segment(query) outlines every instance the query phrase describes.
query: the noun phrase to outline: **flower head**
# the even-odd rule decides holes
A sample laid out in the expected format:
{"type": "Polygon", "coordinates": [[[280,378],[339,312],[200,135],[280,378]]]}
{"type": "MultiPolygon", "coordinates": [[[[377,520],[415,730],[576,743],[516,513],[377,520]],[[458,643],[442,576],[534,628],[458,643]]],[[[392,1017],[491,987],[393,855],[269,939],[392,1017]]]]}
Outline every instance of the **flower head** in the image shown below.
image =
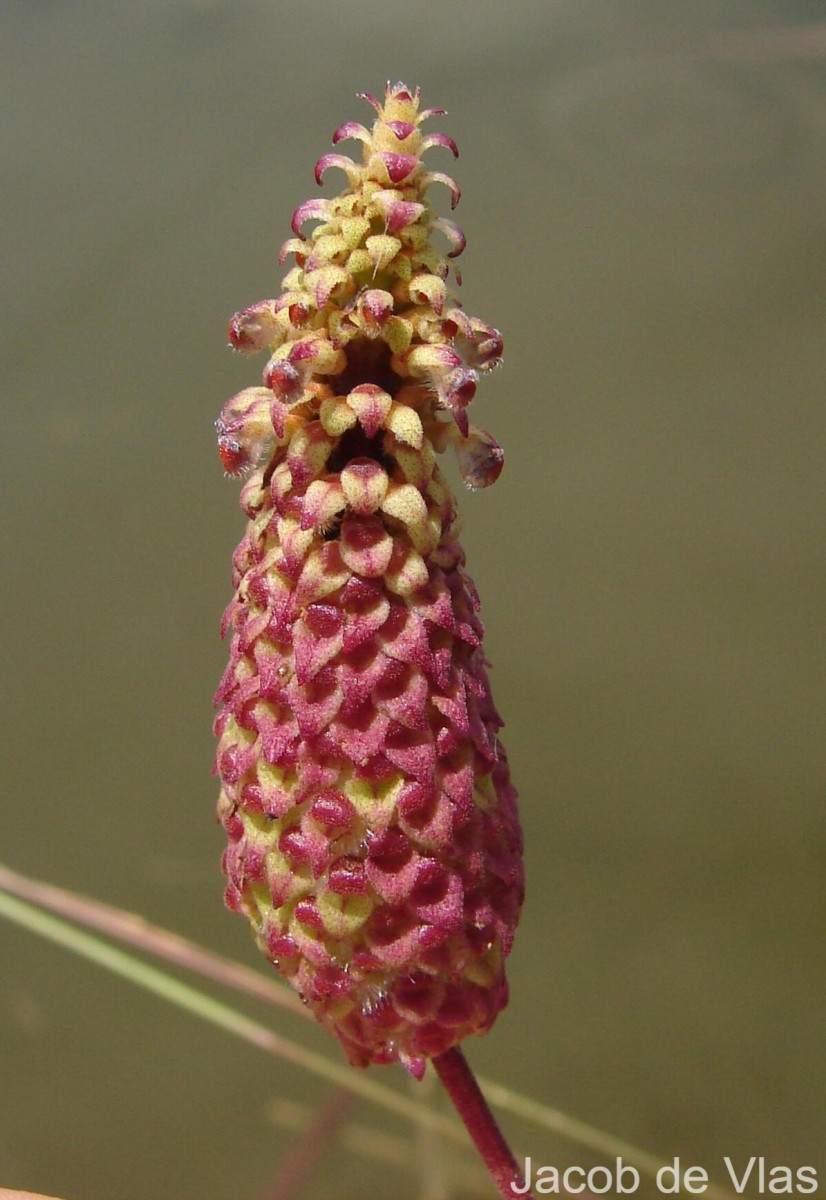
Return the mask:
{"type": "Polygon", "coordinates": [[[243,353],[269,351],[262,383],[231,398],[217,422],[220,455],[228,474],[247,474],[240,498],[249,523],[234,558],[234,593],[223,628],[233,627],[229,665],[217,693],[219,815],[230,839],[224,859],[227,905],[247,916],[263,950],[358,1065],[401,1060],[412,1073],[470,1033],[486,1031],[508,999],[504,970],[522,900],[521,838],[509,772],[485,669],[477,593],[464,570],[455,501],[437,466],[436,454],[451,445],[468,486],[487,487],[501,471],[503,453],[491,436],[470,425],[467,412],[480,378],[501,360],[502,335],[462,310],[450,286],[448,260],[462,251],[465,237],[454,223],[433,214],[426,198],[433,183],[445,185],[455,206],[460,190],[449,176],[424,166],[423,153],[438,146],[457,154],[453,140],[420,128],[437,110],[419,111],[419,91],[388,84],[383,102],[365,95],[378,114],[371,131],[354,121],[339,127],[332,141],[361,141],[361,162],[335,151],[318,160],[316,178],[335,167],[345,173],[346,188],[337,198],[309,200],[297,209],[280,258],[294,258],[278,298],[252,305],[230,321],[230,343],[243,353]]]}

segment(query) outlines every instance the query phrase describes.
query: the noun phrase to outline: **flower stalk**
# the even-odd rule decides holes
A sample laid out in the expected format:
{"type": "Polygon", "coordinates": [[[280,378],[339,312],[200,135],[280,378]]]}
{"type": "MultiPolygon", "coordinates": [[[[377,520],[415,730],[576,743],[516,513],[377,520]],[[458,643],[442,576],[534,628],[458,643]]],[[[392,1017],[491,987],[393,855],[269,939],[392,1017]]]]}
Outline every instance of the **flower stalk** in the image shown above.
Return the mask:
{"type": "Polygon", "coordinates": [[[480,1089],[475,1077],[459,1047],[455,1046],[433,1059],[433,1065],[464,1123],[502,1197],[506,1200],[515,1200],[515,1195],[533,1197],[527,1191],[521,1171],[480,1089]]]}
{"type": "Polygon", "coordinates": [[[354,1066],[399,1061],[418,1079],[430,1058],[457,1073],[450,1049],[470,1033],[485,1033],[508,1000],[504,969],[524,894],[517,806],[486,671],[478,597],[465,569],[455,500],[438,467],[436,456],[450,447],[470,488],[490,486],[502,470],[502,450],[467,414],[479,380],[501,360],[502,338],[496,329],[463,311],[452,286],[450,263],[465,247],[461,229],[429,207],[428,189],[443,184],[454,208],[461,193],[451,177],[424,164],[428,149],[457,150],[450,137],[420,129],[438,110],[420,110],[418,90],[389,84],[383,100],[365,96],[377,113],[372,129],[349,121],[332,138],[362,142],[361,162],[335,151],[318,160],[316,179],[335,167],[347,177],[343,193],[299,204],[280,259],[294,258],[278,297],[253,304],[230,320],[230,342],[241,353],[268,352],[261,383],[229,399],[217,423],[220,456],[228,474],[246,476],[240,499],[249,523],[233,562],[234,593],[222,629],[233,628],[228,667],[217,693],[219,816],[229,837],[224,862],[227,906],[246,916],[264,953],[341,1043],[354,1066]]]}

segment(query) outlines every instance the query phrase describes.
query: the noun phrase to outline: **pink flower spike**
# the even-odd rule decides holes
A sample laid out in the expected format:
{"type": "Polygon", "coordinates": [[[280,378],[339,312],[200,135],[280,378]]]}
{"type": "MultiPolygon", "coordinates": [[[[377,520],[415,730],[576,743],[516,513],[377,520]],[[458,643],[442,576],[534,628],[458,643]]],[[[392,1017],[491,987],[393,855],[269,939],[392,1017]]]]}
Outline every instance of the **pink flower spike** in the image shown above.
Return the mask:
{"type": "Polygon", "coordinates": [[[469,425],[468,412],[480,374],[499,362],[503,340],[493,327],[465,313],[446,282],[465,238],[454,222],[434,216],[427,187],[444,182],[455,205],[460,190],[450,177],[422,165],[422,151],[437,145],[457,154],[446,135],[419,136],[420,121],[443,110],[419,111],[419,90],[390,82],[381,100],[365,95],[379,115],[371,131],[355,121],[339,125],[332,139],[364,142],[363,166],[336,152],[318,160],[318,178],[335,165],[346,173],[339,197],[311,199],[297,208],[282,256],[295,255],[278,296],[235,315],[229,337],[239,350],[270,349],[262,387],[246,389],[227,402],[216,426],[223,465],[232,474],[247,474],[239,499],[249,522],[231,564],[234,592],[221,629],[233,628],[229,664],[217,692],[219,812],[229,843],[223,860],[228,905],[248,917],[263,951],[358,1067],[399,1061],[418,1077],[430,1058],[439,1065],[464,1037],[486,1032],[508,1000],[505,967],[522,899],[521,839],[512,783],[488,680],[476,590],[464,569],[455,498],[436,460],[450,445],[468,487],[488,487],[501,471],[502,451],[489,435],[469,425]],[[302,237],[306,222],[323,222],[302,237]]]}

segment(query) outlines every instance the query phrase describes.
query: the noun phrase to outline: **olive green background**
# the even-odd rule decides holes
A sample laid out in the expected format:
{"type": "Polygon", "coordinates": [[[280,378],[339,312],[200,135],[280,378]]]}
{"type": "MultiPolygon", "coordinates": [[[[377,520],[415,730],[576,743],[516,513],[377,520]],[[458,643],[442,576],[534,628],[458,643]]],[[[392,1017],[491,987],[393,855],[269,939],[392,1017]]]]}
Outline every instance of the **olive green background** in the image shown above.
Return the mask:
{"type": "MultiPolygon", "coordinates": [[[[481,591],[494,686],[522,804],[530,892],[510,969],[512,1003],[489,1036],[465,1047],[476,1068],[668,1158],[676,1154],[725,1181],[722,1157],[817,1167],[825,1188],[824,871],[824,584],[826,33],[821,2],[466,1],[6,2],[0,7],[3,303],[2,555],[4,582],[2,858],[17,869],[119,904],[252,964],[259,962],[243,923],[223,911],[211,764],[210,699],[224,662],[217,621],[229,595],[229,556],[243,529],[236,484],[223,479],[211,423],[230,393],[258,381],[259,365],[226,350],[226,320],[237,309],[279,290],[277,252],[297,203],[316,193],[311,171],[338,123],[372,114],[353,94],[401,77],[450,114],[431,124],[458,140],[465,308],[504,330],[506,365],[480,386],[472,417],[506,446],[506,470],[493,490],[462,497],[469,567],[481,591]]],[[[320,1098],[322,1086],[17,929],[0,924],[0,1182],[82,1200],[255,1200],[291,1141],[268,1116],[275,1097],[320,1098]]],[[[308,1195],[416,1197],[418,1182],[340,1151],[320,1162],[308,1195]]],[[[508,1121],[518,1147],[542,1163],[607,1161],[508,1121]]],[[[333,1057],[340,1051],[323,1031],[246,1006],[333,1057]]],[[[398,1131],[398,1122],[362,1107],[355,1119],[398,1131]]],[[[453,170],[446,151],[432,151],[434,168],[453,170]]]]}

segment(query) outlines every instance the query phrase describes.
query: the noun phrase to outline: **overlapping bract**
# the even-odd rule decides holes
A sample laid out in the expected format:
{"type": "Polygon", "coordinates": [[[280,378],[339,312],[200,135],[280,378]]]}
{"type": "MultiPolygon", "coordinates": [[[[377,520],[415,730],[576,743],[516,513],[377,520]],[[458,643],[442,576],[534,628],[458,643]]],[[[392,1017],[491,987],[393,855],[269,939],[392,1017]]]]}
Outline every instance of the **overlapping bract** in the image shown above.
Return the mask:
{"type": "Polygon", "coordinates": [[[224,861],[228,906],[247,915],[264,952],[340,1040],[355,1065],[401,1060],[413,1073],[471,1032],[485,1032],[508,999],[504,971],[522,899],[521,840],[513,791],[485,669],[476,592],[463,567],[455,502],[436,465],[436,453],[452,445],[469,486],[487,486],[501,470],[502,450],[466,418],[479,375],[498,363],[503,343],[496,330],[463,312],[449,290],[447,258],[432,245],[433,232],[446,234],[454,256],[465,244],[458,227],[432,214],[425,197],[430,184],[443,182],[458,201],[458,188],[448,176],[426,170],[420,155],[430,147],[456,148],[443,134],[422,135],[418,92],[389,85],[372,131],[352,122],[336,131],[334,142],[353,137],[364,143],[362,164],[335,152],[320,159],[315,175],[339,166],[349,182],[342,196],[301,204],[281,256],[296,256],[280,295],[237,314],[229,325],[232,344],[242,352],[271,351],[262,382],[230,399],[217,423],[221,456],[229,474],[249,473],[241,497],[250,524],[233,560],[235,594],[224,619],[234,629],[228,667],[217,694],[219,814],[230,838],[224,861]],[[310,218],[320,222],[308,237],[301,234],[310,218]]]}

